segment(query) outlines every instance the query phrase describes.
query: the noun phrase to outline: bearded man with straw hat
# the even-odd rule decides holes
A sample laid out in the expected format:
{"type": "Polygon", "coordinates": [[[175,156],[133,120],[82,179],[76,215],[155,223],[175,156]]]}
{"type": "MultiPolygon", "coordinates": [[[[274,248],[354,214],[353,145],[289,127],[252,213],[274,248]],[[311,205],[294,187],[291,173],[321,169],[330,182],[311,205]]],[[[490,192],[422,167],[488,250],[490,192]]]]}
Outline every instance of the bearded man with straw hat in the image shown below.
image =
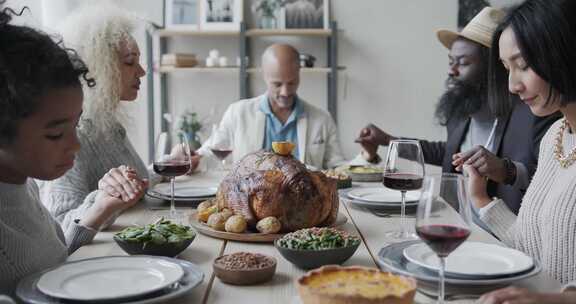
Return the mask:
{"type": "MultiPolygon", "coordinates": [[[[422,147],[425,163],[433,165],[441,166],[444,172],[459,172],[465,162],[474,166],[488,181],[488,194],[502,198],[513,211],[517,214],[524,193],[536,168],[540,141],[549,127],[559,116],[555,115],[541,118],[534,116],[526,105],[515,100],[513,105],[506,111],[496,111],[488,103],[487,72],[488,62],[493,33],[506,13],[495,8],[487,7],[482,10],[459,32],[448,30],[437,30],[438,41],[449,50],[448,57],[449,61],[448,76],[446,80],[446,91],[440,98],[436,108],[435,115],[439,123],[447,128],[447,141],[435,141],[419,140],[422,147]]],[[[356,141],[362,145],[364,158],[371,163],[380,161],[377,151],[379,145],[388,145],[389,141],[397,138],[370,124],[362,129],[356,141]]]]}

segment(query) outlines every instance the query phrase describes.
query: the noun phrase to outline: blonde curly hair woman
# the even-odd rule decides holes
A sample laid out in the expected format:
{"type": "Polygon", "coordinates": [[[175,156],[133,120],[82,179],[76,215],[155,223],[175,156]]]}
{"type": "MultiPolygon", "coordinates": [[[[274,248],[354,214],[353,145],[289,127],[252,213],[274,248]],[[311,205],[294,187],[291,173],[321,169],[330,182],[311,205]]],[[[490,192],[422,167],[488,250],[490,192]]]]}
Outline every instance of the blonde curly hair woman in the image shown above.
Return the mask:
{"type": "Polygon", "coordinates": [[[117,128],[117,123],[127,118],[121,107],[121,101],[134,101],[137,97],[141,78],[146,74],[139,62],[140,54],[138,46],[132,35],[138,21],[136,17],[112,5],[89,6],[82,8],[71,15],[61,24],[61,31],[66,45],[77,50],[98,80],[98,87],[83,90],[86,102],[83,114],[83,121],[80,128],[89,132],[108,131],[117,128]],[[96,122],[90,125],[86,122],[96,122]]]}
{"type": "Polygon", "coordinates": [[[137,19],[117,7],[108,4],[81,8],[66,19],[61,26],[61,32],[65,45],[74,48],[86,63],[97,83],[96,87],[92,88],[83,83],[84,103],[82,118],[79,123],[78,136],[82,147],[76,157],[74,167],[63,176],[53,181],[43,183],[41,187],[41,201],[64,227],[72,225],[93,203],[85,199],[90,193],[102,188],[108,193],[127,202],[143,196],[147,180],[151,174],[134,149],[121,122],[125,120],[127,116],[122,109],[122,103],[136,100],[140,86],[140,78],[146,74],[140,63],[140,53],[137,43],[131,34],[137,23],[137,19]]]}

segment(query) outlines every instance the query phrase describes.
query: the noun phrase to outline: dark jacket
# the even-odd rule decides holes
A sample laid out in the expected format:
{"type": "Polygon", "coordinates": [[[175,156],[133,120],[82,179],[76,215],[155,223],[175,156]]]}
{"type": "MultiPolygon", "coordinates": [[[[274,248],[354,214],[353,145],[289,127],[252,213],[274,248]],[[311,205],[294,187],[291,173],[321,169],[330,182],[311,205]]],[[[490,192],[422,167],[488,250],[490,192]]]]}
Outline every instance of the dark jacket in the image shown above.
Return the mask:
{"type": "MultiPolygon", "coordinates": [[[[560,118],[560,113],[544,117],[533,116],[528,106],[519,102],[508,116],[500,119],[495,132],[495,147],[496,155],[501,158],[507,157],[514,161],[523,163],[527,169],[530,179],[536,170],[540,141],[553,122],[560,118]]],[[[447,142],[435,142],[419,140],[422,147],[425,163],[441,166],[444,172],[456,172],[452,162],[452,155],[458,152],[468,130],[471,118],[462,119],[451,119],[447,125],[447,142]]],[[[499,184],[489,180],[488,185],[488,195],[503,199],[511,210],[517,214],[520,207],[522,197],[526,189],[519,189],[510,185],[499,184]]]]}

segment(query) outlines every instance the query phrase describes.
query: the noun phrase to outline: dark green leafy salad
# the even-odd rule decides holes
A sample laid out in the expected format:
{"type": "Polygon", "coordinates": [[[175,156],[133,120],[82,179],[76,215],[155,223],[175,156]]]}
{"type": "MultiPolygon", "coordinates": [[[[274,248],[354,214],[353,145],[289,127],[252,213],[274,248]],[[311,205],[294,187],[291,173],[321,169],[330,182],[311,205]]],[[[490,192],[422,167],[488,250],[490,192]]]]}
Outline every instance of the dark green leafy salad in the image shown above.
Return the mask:
{"type": "Polygon", "coordinates": [[[303,229],[287,234],[278,240],[278,245],[285,248],[297,250],[319,250],[334,249],[359,245],[360,241],[358,237],[349,235],[348,233],[332,228],[322,228],[312,227],[314,228],[303,229]]]}
{"type": "Polygon", "coordinates": [[[162,218],[155,223],[146,225],[143,227],[128,227],[117,233],[115,236],[127,242],[134,242],[148,244],[160,245],[168,243],[178,243],[195,238],[195,232],[190,227],[176,224],[162,218]]]}

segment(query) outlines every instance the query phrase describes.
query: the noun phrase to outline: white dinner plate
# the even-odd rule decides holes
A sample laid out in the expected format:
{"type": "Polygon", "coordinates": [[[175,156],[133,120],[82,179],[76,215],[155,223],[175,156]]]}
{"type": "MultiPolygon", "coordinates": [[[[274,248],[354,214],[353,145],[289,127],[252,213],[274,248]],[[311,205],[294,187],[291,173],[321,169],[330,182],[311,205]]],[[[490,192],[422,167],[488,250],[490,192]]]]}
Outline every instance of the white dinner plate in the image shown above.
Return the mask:
{"type": "MultiPolygon", "coordinates": [[[[437,292],[439,278],[437,272],[417,265],[407,260],[403,254],[404,249],[415,244],[423,242],[419,241],[408,241],[389,244],[383,247],[378,253],[377,262],[381,267],[394,273],[415,278],[418,282],[419,288],[422,287],[433,293],[437,292]]],[[[534,267],[527,271],[506,276],[492,277],[475,278],[468,276],[453,276],[446,273],[446,293],[470,293],[479,294],[507,286],[524,279],[532,277],[540,273],[542,269],[540,265],[535,260],[534,267]]]]}
{"type": "MultiPolygon", "coordinates": [[[[199,202],[207,200],[214,198],[214,196],[198,197],[183,197],[175,196],[174,198],[175,202],[188,202],[192,201],[195,202],[199,202]]],[[[168,195],[163,195],[153,191],[148,190],[147,193],[148,196],[158,199],[170,201],[172,196],[168,195]]]]}
{"type": "Polygon", "coordinates": [[[37,288],[46,295],[61,299],[87,301],[98,301],[132,297],[149,293],[163,289],[179,281],[184,274],[182,267],[175,263],[151,257],[141,257],[128,256],[124,257],[114,257],[99,259],[92,259],[74,262],[66,263],[42,275],[37,284],[37,288]]]}
{"type": "MultiPolygon", "coordinates": [[[[387,202],[389,203],[381,202],[373,202],[354,199],[350,197],[346,195],[343,197],[349,200],[351,204],[361,207],[373,209],[387,209],[398,210],[402,207],[400,202],[387,202]]],[[[406,202],[406,207],[409,208],[416,208],[418,204],[418,200],[414,202],[406,202]]]]}
{"type": "MultiPolygon", "coordinates": [[[[389,189],[384,187],[373,187],[371,188],[361,188],[349,191],[348,196],[353,199],[367,202],[376,203],[392,203],[401,204],[401,192],[396,190],[389,189]]],[[[415,191],[406,191],[406,202],[416,202],[419,200],[421,192],[417,190],[415,191]]]]}
{"type": "MultiPolygon", "coordinates": [[[[174,191],[176,197],[196,198],[203,197],[211,197],[216,195],[218,188],[214,186],[210,187],[206,187],[196,186],[188,184],[182,184],[176,183],[174,191]]],[[[155,185],[149,192],[154,192],[162,196],[170,197],[171,194],[170,185],[169,183],[163,183],[155,185]]]]}
{"type": "MultiPolygon", "coordinates": [[[[509,275],[524,272],[534,267],[533,259],[525,254],[517,250],[492,244],[477,242],[464,242],[446,258],[446,274],[455,275],[463,275],[473,277],[492,277],[509,275]]],[[[416,265],[437,271],[440,267],[437,255],[424,243],[418,243],[404,249],[403,253],[405,258],[416,265]]]]}

